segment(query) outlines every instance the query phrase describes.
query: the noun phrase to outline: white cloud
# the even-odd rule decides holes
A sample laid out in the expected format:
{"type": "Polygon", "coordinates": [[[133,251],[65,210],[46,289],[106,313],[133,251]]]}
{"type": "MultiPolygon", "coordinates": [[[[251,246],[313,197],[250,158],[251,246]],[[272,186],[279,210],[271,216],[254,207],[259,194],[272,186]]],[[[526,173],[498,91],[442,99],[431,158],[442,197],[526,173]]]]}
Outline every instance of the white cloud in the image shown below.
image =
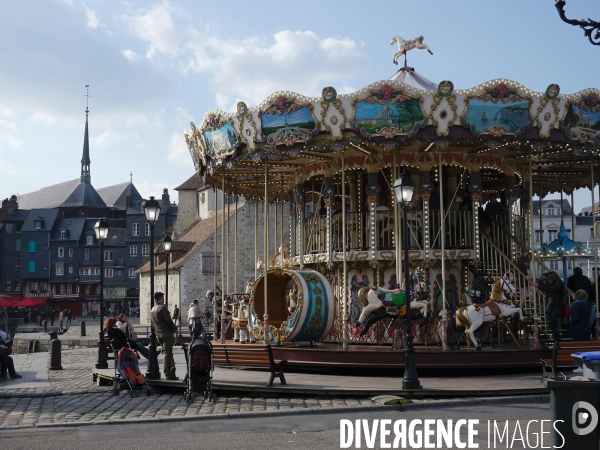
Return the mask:
{"type": "Polygon", "coordinates": [[[170,141],[167,145],[168,153],[167,160],[175,162],[176,164],[185,166],[189,167],[191,163],[191,157],[187,145],[183,136],[183,132],[178,133],[172,133],[170,141]]]}
{"type": "Polygon", "coordinates": [[[146,59],[155,59],[162,56],[175,57],[179,51],[179,46],[175,26],[171,17],[172,8],[167,1],[155,6],[146,12],[136,16],[122,16],[121,19],[125,24],[130,34],[139,39],[147,43],[146,59]]]}
{"type": "Polygon", "coordinates": [[[87,21],[86,26],[90,28],[96,29],[99,26],[104,26],[100,21],[99,19],[96,11],[92,10],[84,3],[83,4],[83,5],[86,9],[86,17],[87,21]]]}
{"type": "Polygon", "coordinates": [[[131,61],[135,61],[139,59],[140,57],[140,55],[136,54],[134,51],[130,50],[124,50],[123,53],[126,58],[131,61]]]}
{"type": "Polygon", "coordinates": [[[23,140],[18,134],[16,125],[12,122],[5,121],[0,119],[0,151],[2,151],[3,147],[2,143],[5,142],[12,148],[19,148],[23,147],[23,140]]]}
{"type": "Polygon", "coordinates": [[[97,136],[91,137],[90,140],[91,145],[95,147],[107,147],[128,142],[131,143],[135,143],[141,141],[140,135],[136,132],[122,133],[116,132],[109,129],[97,136]]]}

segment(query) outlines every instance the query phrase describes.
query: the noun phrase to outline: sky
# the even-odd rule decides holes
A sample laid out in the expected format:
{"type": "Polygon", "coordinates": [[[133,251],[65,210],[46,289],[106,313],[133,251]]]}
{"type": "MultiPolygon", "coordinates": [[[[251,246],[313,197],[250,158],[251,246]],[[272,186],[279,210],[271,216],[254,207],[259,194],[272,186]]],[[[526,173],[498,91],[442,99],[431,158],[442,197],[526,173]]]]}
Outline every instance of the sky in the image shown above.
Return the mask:
{"type": "MultiPolygon", "coordinates": [[[[351,93],[374,82],[390,78],[398,68],[391,61],[396,48],[389,45],[394,34],[407,39],[422,34],[434,55],[416,49],[408,53],[408,64],[432,81],[452,80],[456,89],[469,88],[498,77],[513,80],[542,93],[550,83],[560,84],[562,94],[571,94],[590,87],[600,88],[600,46],[591,45],[580,28],[561,22],[552,0],[459,1],[435,0],[373,2],[306,0],[299,2],[276,1],[134,0],[2,0],[0,8],[0,197],[6,198],[79,177],[85,120],[86,88],[89,84],[89,124],[92,185],[97,188],[128,181],[130,176],[143,197],[160,196],[165,187],[176,201],[175,188],[195,173],[183,136],[191,121],[198,125],[210,108],[233,112],[241,99],[252,108],[274,92],[287,89],[308,96],[320,96],[323,87],[332,86],[340,93],[351,93]]],[[[567,0],[567,17],[600,19],[600,2],[567,0]]],[[[589,191],[576,193],[575,210],[592,203],[589,191]]]]}

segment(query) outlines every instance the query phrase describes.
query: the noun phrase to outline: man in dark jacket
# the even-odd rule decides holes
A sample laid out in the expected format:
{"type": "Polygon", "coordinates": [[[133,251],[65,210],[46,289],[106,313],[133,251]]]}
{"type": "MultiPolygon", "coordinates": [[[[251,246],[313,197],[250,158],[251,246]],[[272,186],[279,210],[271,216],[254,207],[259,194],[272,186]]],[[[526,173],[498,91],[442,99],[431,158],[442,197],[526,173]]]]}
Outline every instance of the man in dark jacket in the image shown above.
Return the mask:
{"type": "Polygon", "coordinates": [[[152,309],[150,314],[151,322],[154,328],[157,338],[163,349],[164,361],[164,372],[167,380],[177,380],[178,378],[175,374],[176,369],[173,354],[173,346],[175,342],[175,333],[177,329],[172,320],[171,315],[168,309],[164,304],[164,294],[158,291],[155,295],[155,305],[152,309]]]}
{"type": "Polygon", "coordinates": [[[550,327],[555,342],[560,342],[559,325],[559,321],[564,311],[565,299],[565,285],[556,272],[549,272],[547,275],[547,283],[539,283],[535,282],[531,283],[547,295],[550,304],[546,311],[547,315],[547,321],[550,327]]]}
{"type": "Polygon", "coordinates": [[[591,298],[592,288],[590,279],[587,276],[583,275],[583,271],[581,267],[575,267],[573,271],[573,275],[568,278],[567,286],[571,291],[576,292],[579,290],[584,290],[587,295],[587,299],[591,298]]]}
{"type": "Polygon", "coordinates": [[[574,341],[586,341],[590,340],[590,329],[589,325],[590,319],[590,307],[587,293],[582,289],[575,292],[575,299],[571,304],[570,308],[571,314],[571,335],[574,341]]]}

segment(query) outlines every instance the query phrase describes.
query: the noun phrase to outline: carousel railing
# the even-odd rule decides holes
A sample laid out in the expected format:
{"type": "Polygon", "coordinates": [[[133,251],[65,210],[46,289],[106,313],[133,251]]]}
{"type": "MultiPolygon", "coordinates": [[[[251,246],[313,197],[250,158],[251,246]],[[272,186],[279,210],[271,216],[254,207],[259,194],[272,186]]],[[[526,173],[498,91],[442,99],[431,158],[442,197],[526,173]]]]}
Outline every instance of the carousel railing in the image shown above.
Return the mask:
{"type": "MultiPolygon", "coordinates": [[[[473,246],[473,229],[472,212],[459,210],[457,211],[446,211],[444,215],[445,233],[445,247],[450,248],[468,248],[473,246]]],[[[432,248],[441,248],[441,215],[439,210],[431,211],[430,224],[430,234],[432,241],[432,248]]]]}
{"type": "Polygon", "coordinates": [[[304,220],[304,249],[306,253],[322,253],[326,252],[326,235],[327,231],[326,226],[326,216],[310,216],[304,220]]]}

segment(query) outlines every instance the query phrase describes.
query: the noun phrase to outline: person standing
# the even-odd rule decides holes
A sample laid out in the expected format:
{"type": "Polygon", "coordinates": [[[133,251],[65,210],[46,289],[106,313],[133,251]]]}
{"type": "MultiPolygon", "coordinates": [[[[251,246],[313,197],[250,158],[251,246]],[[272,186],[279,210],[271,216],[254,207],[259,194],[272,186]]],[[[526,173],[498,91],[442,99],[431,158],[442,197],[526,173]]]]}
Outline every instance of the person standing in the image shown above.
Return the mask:
{"type": "Polygon", "coordinates": [[[63,326],[64,321],[65,317],[64,310],[60,310],[59,315],[59,325],[61,329],[63,326]]]}
{"type": "Polygon", "coordinates": [[[590,326],[589,327],[590,319],[590,306],[587,293],[582,289],[575,291],[575,299],[571,304],[570,310],[571,312],[571,335],[574,341],[589,341],[591,337],[590,326]]]}
{"type": "Polygon", "coordinates": [[[530,281],[530,275],[529,273],[531,261],[528,255],[522,255],[518,260],[517,268],[522,275],[517,277],[519,281],[520,287],[520,307],[523,308],[526,300],[530,298],[531,292],[530,281]],[[521,277],[524,276],[524,279],[521,277]]]}
{"type": "Polygon", "coordinates": [[[534,282],[531,284],[539,289],[547,295],[549,303],[546,310],[548,323],[552,332],[554,342],[560,342],[559,325],[559,321],[564,311],[565,299],[565,285],[556,272],[552,271],[547,274],[547,283],[540,283],[534,282]]]}
{"type": "Polygon", "coordinates": [[[154,294],[155,304],[150,313],[151,322],[154,328],[159,344],[163,347],[164,361],[164,373],[167,380],[179,380],[175,374],[176,370],[173,354],[173,347],[175,340],[175,333],[177,329],[172,320],[171,315],[166,305],[164,305],[164,295],[161,291],[154,294]]]}
{"type": "Polygon", "coordinates": [[[203,326],[201,321],[203,314],[199,306],[199,302],[196,298],[190,305],[187,319],[189,332],[190,330],[191,342],[192,342],[202,335],[203,331],[203,326]]]}
{"type": "Polygon", "coordinates": [[[587,276],[583,275],[583,271],[581,267],[575,267],[573,270],[573,276],[568,277],[567,284],[568,288],[575,292],[579,290],[584,290],[587,295],[586,300],[591,298],[592,288],[591,281],[587,276]]]}

